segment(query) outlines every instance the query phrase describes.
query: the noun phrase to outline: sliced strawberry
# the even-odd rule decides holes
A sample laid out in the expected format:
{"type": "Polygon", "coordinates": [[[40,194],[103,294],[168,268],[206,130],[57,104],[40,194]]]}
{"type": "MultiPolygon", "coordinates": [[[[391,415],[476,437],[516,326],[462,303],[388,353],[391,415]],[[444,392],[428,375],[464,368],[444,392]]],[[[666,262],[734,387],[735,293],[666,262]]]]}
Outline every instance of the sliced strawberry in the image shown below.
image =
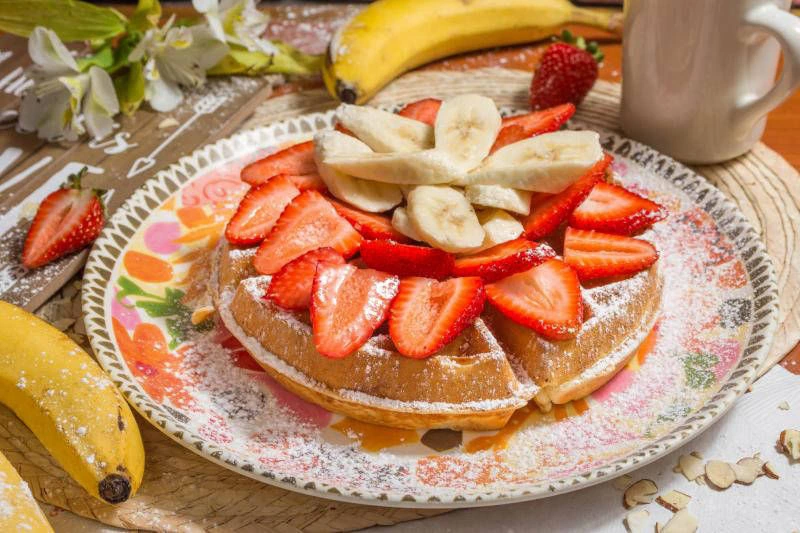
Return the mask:
{"type": "Polygon", "coordinates": [[[343,217],[366,239],[389,239],[399,242],[409,242],[408,238],[394,229],[389,218],[375,213],[369,213],[335,200],[331,199],[330,201],[338,213],[343,217]]]}
{"type": "Polygon", "coordinates": [[[443,279],[452,273],[454,262],[453,256],[445,251],[428,247],[397,243],[393,240],[365,240],[361,247],[361,258],[368,267],[403,276],[421,276],[438,279],[443,279]]]}
{"type": "Polygon", "coordinates": [[[633,274],[649,267],[658,259],[658,253],[654,246],[645,240],[588,230],[583,230],[568,228],[566,232],[564,247],[564,261],[574,268],[581,280],[587,280],[612,276],[633,274]]]}
{"type": "Polygon", "coordinates": [[[358,249],[362,239],[356,230],[343,218],[339,216],[331,204],[317,191],[305,191],[298,196],[286,207],[270,233],[258,249],[253,262],[255,269],[262,274],[274,274],[290,261],[311,250],[326,246],[332,248],[346,257],[353,255],[358,249]]]}
{"type": "Polygon", "coordinates": [[[244,182],[254,185],[264,183],[274,176],[279,174],[302,175],[316,173],[317,169],[314,159],[314,145],[312,140],[291,146],[252,163],[244,167],[241,172],[241,178],[244,182]]]}
{"type": "Polygon", "coordinates": [[[236,212],[227,225],[225,232],[226,239],[230,242],[237,245],[248,245],[260,243],[269,233],[279,218],[284,209],[301,191],[285,176],[276,176],[268,181],[249,190],[240,202],[236,212]]]}
{"type": "Polygon", "coordinates": [[[628,235],[638,232],[665,218],[666,212],[662,206],[616,185],[600,182],[595,185],[588,196],[573,212],[569,220],[569,225],[574,228],[595,230],[604,232],[628,235]]]}
{"type": "Polygon", "coordinates": [[[569,266],[559,259],[551,259],[532,269],[505,278],[486,286],[487,296],[492,305],[511,320],[532,329],[544,337],[551,339],[567,339],[576,335],[583,320],[583,308],[580,285],[577,274],[569,266]]]}
{"type": "Polygon", "coordinates": [[[314,343],[320,354],[333,358],[343,358],[362,346],[388,317],[391,302],[397,293],[399,281],[398,277],[371,269],[360,269],[352,265],[331,265],[320,263],[314,280],[310,310],[314,343]]]}
{"type": "Polygon", "coordinates": [[[516,273],[524,271],[534,267],[555,256],[555,252],[549,245],[532,242],[522,237],[496,246],[477,254],[456,259],[453,274],[457,276],[479,276],[486,282],[492,282],[516,273]]]}
{"type": "Polygon", "coordinates": [[[29,229],[22,253],[22,264],[27,268],[34,268],[42,266],[69,253],[83,248],[92,242],[99,236],[105,221],[105,217],[102,202],[93,190],[80,188],[80,178],[83,172],[72,176],[67,186],[49,194],[40,205],[29,229]]]}
{"type": "Polygon", "coordinates": [[[390,335],[396,347],[401,354],[414,358],[424,358],[434,354],[458,336],[482,311],[485,299],[484,283],[477,277],[454,278],[438,282],[432,279],[421,277],[411,277],[401,280],[397,296],[391,307],[389,322],[390,335]]]}
{"type": "Polygon", "coordinates": [[[354,137],[355,135],[348,129],[340,123],[336,122],[334,126],[334,129],[340,132],[354,137]]]}
{"type": "Polygon", "coordinates": [[[603,180],[607,170],[613,160],[611,155],[607,154],[601,159],[581,177],[562,192],[552,195],[536,195],[532,198],[530,214],[523,221],[525,235],[530,239],[540,239],[555,230],[588,195],[595,184],[603,180]]]}
{"type": "Polygon", "coordinates": [[[426,123],[432,126],[434,125],[439,109],[442,103],[440,99],[428,98],[417,101],[408,104],[398,112],[399,115],[426,123]]]}
{"type": "Polygon", "coordinates": [[[576,108],[571,102],[546,109],[522,115],[503,118],[502,127],[491,150],[493,152],[504,146],[539,134],[552,132],[557,130],[571,118],[576,108]]]}
{"type": "Polygon", "coordinates": [[[310,251],[286,264],[272,277],[265,296],[279,306],[285,309],[294,310],[307,309],[310,305],[313,281],[318,264],[333,265],[340,265],[345,264],[344,258],[332,248],[325,247],[310,251]]]}
{"type": "Polygon", "coordinates": [[[307,190],[315,190],[321,192],[327,192],[327,187],[318,173],[312,173],[310,174],[295,175],[287,174],[282,174],[278,176],[286,176],[301,192],[307,190]]]}

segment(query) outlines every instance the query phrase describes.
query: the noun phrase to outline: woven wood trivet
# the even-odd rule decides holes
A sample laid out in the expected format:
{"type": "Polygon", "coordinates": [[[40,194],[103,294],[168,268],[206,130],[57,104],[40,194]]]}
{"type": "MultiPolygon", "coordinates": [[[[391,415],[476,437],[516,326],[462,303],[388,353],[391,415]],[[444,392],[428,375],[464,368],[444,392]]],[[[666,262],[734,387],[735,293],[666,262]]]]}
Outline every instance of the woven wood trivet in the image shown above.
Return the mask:
{"type": "MultiPolygon", "coordinates": [[[[10,412],[0,407],[0,447],[28,482],[38,499],[107,524],[145,530],[184,531],[303,531],[324,532],[350,530],[378,524],[386,525],[446,512],[383,508],[340,503],[288,492],[241,476],[209,462],[168,439],[144,420],[139,419],[148,456],[145,480],[137,497],[116,508],[94,500],[68,478],[30,433],[10,412]]],[[[738,204],[761,233],[777,268],[781,297],[781,325],[766,370],[778,361],[800,340],[800,187],[798,173],[776,153],[760,143],[748,154],[728,163],[696,168],[738,204]]],[[[379,104],[471,92],[487,93],[501,105],[526,106],[530,73],[492,68],[462,72],[424,71],[403,76],[378,95],[372,103],[379,104]]],[[[244,127],[253,127],[292,116],[331,108],[334,104],[323,90],[312,90],[275,97],[263,103],[244,127]]],[[[576,117],[609,129],[616,129],[620,94],[618,85],[599,81],[576,117]]],[[[69,323],[76,316],[74,284],[66,287],[42,312],[80,338],[81,326],[69,323]],[[74,317],[63,318],[72,309],[74,317]]]]}

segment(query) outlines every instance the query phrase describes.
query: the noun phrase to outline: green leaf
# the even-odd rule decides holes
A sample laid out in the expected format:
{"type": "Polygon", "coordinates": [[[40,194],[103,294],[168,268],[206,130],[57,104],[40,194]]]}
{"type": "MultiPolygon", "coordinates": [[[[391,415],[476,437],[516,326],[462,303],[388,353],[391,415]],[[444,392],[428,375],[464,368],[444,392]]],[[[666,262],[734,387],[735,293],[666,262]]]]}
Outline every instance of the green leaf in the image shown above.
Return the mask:
{"type": "Polygon", "coordinates": [[[0,0],[0,30],[27,38],[36,26],[43,26],[55,31],[61,40],[66,42],[110,38],[125,32],[125,17],[115,10],[76,0],[0,0]]]}
{"type": "Polygon", "coordinates": [[[712,369],[719,361],[718,357],[712,354],[702,353],[694,353],[686,356],[683,361],[686,383],[689,387],[696,389],[705,389],[716,383],[716,377],[712,369]]]}
{"type": "Polygon", "coordinates": [[[128,71],[114,79],[114,85],[119,102],[121,111],[127,115],[132,115],[139,107],[144,99],[145,93],[145,80],[143,72],[143,67],[141,62],[130,63],[128,71]]]}
{"type": "Polygon", "coordinates": [[[87,70],[94,65],[107,70],[113,65],[115,60],[114,51],[110,44],[108,44],[98,49],[94,54],[88,56],[80,57],[76,59],[79,68],[82,72],[87,70]]]}
{"type": "Polygon", "coordinates": [[[162,9],[159,0],[139,0],[138,4],[128,24],[129,29],[142,32],[157,26],[162,14],[162,9]]]}
{"type": "Polygon", "coordinates": [[[153,296],[142,289],[134,282],[125,276],[120,276],[117,282],[121,290],[117,292],[116,298],[119,303],[126,297],[130,295],[148,296],[152,297],[153,296]]]}
{"type": "Polygon", "coordinates": [[[154,301],[141,301],[134,304],[139,308],[145,311],[150,316],[155,318],[160,317],[166,317],[173,316],[177,313],[173,305],[164,302],[154,301]]]}
{"type": "Polygon", "coordinates": [[[281,51],[274,55],[258,51],[251,51],[238,45],[231,45],[229,53],[207,73],[211,75],[230,75],[234,74],[247,75],[258,75],[267,73],[298,74],[302,75],[316,73],[322,66],[322,55],[308,55],[284,43],[275,42],[276,47],[281,51]]]}

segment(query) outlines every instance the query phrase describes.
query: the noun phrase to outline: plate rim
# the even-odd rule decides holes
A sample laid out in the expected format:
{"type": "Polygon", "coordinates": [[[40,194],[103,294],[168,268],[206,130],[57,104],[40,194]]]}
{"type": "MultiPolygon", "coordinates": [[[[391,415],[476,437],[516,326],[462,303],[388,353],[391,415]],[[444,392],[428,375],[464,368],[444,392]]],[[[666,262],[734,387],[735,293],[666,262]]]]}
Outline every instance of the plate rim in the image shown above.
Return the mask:
{"type": "MultiPolygon", "coordinates": [[[[776,271],[763,241],[739,208],[703,176],[682,164],[644,144],[585,120],[570,120],[570,128],[582,125],[599,133],[604,149],[630,160],[684,192],[694,204],[710,215],[721,232],[733,242],[739,258],[743,260],[754,292],[750,334],[741,359],[717,392],[686,420],[658,439],[606,465],[554,481],[544,481],[506,491],[495,489],[466,497],[453,490],[450,500],[435,495],[424,501],[410,494],[365,495],[362,491],[289,477],[279,479],[267,469],[238,463],[222,449],[196,434],[189,434],[144,391],[118,353],[106,324],[105,305],[110,278],[117,263],[109,248],[123,249],[136,231],[124,224],[140,224],[161,204],[195,176],[265,146],[313,133],[327,126],[334,110],[303,114],[244,131],[197,148],[147,179],[112,215],[92,248],[85,266],[81,298],[87,336],[98,361],[134,409],[147,421],[174,441],[204,458],[253,479],[291,491],[344,502],[389,507],[424,508],[462,508],[522,502],[574,491],[607,481],[648,464],[690,442],[723,416],[754,380],[771,347],[778,325],[778,292],[776,271]],[[754,280],[751,273],[763,263],[766,268],[754,280]]],[[[507,107],[511,111],[524,111],[519,108],[507,107]]]]}

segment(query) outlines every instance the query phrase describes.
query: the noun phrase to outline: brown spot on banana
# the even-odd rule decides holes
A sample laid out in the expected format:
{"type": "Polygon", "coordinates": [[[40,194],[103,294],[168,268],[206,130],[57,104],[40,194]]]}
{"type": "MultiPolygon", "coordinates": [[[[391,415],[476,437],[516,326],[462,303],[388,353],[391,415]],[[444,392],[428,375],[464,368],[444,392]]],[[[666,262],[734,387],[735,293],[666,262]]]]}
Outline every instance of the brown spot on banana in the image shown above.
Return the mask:
{"type": "Polygon", "coordinates": [[[130,496],[132,491],[132,487],[130,479],[124,466],[119,465],[116,470],[126,472],[126,475],[113,473],[108,475],[99,482],[98,487],[98,492],[101,498],[108,503],[115,504],[121,503],[127,501],[130,496]]]}

